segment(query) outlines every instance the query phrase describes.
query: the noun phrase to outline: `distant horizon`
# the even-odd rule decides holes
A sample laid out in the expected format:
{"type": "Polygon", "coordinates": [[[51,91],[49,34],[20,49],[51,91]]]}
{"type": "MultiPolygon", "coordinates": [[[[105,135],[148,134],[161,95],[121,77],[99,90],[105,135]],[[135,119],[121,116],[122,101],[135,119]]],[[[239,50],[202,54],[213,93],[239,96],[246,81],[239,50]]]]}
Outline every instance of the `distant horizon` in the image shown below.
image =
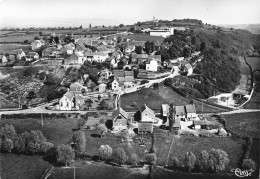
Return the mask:
{"type": "Polygon", "coordinates": [[[0,28],[8,27],[13,28],[44,27],[76,27],[81,25],[85,28],[87,28],[91,22],[92,27],[105,25],[106,26],[118,26],[119,24],[130,25],[140,21],[145,21],[152,20],[153,18],[165,20],[182,19],[188,18],[201,20],[205,23],[216,25],[225,25],[260,24],[260,15],[259,10],[260,4],[260,0],[187,0],[141,0],[143,1],[133,0],[129,1],[125,0],[72,0],[74,1],[66,0],[0,0],[1,11],[0,12],[0,28]]]}

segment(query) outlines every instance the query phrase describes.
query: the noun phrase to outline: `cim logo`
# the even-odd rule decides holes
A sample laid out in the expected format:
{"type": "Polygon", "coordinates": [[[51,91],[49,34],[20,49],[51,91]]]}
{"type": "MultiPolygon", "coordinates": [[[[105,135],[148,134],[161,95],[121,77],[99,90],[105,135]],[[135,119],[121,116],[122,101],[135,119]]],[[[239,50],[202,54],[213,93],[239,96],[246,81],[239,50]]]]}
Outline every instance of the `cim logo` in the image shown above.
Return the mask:
{"type": "Polygon", "coordinates": [[[246,177],[251,176],[251,174],[255,171],[251,169],[249,170],[242,170],[238,168],[235,169],[231,169],[231,172],[234,172],[236,176],[241,177],[246,177]]]}

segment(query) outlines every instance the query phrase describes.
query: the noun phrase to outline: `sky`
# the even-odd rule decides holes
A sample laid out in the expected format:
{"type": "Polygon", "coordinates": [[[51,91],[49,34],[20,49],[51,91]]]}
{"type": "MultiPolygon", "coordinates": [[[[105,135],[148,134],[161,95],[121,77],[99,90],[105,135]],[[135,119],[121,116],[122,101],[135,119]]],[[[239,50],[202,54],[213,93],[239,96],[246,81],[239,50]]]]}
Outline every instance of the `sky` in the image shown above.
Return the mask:
{"type": "Polygon", "coordinates": [[[73,27],[83,25],[83,28],[88,27],[91,22],[92,26],[112,26],[121,24],[132,24],[141,21],[151,20],[154,18],[160,20],[168,20],[188,18],[193,19],[199,19],[206,23],[218,25],[219,24],[253,24],[260,23],[260,0],[0,0],[0,28],[5,27],[56,27],[60,26],[69,27],[73,27]]]}

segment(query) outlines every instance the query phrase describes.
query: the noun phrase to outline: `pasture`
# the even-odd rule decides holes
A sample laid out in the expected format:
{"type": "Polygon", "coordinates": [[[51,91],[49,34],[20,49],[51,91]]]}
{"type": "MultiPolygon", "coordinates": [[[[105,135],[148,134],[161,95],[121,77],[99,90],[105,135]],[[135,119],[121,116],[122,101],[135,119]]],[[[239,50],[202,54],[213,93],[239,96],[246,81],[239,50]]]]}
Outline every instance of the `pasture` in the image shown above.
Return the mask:
{"type": "Polygon", "coordinates": [[[241,136],[248,136],[254,138],[260,138],[260,132],[259,130],[260,122],[259,120],[260,112],[250,112],[248,113],[241,113],[225,115],[224,117],[226,118],[226,128],[231,132],[234,134],[241,136]]]}
{"type": "Polygon", "coordinates": [[[17,132],[18,133],[22,133],[26,131],[36,130],[40,130],[47,139],[50,142],[57,146],[58,145],[65,144],[69,141],[71,140],[73,133],[73,129],[77,129],[77,127],[78,119],[73,117],[65,117],[67,116],[61,117],[47,117],[43,115],[43,126],[42,128],[41,117],[39,114],[30,117],[18,116],[11,118],[7,118],[3,116],[2,117],[0,121],[0,127],[4,126],[6,124],[13,125],[17,132]]]}
{"type": "Polygon", "coordinates": [[[41,177],[50,164],[42,159],[42,156],[31,156],[12,154],[6,154],[0,153],[0,169],[1,179],[32,179],[41,178],[41,177]]]}
{"type": "Polygon", "coordinates": [[[235,139],[227,137],[225,138],[212,137],[210,138],[202,138],[187,136],[178,136],[172,135],[169,137],[163,137],[163,136],[156,138],[155,144],[157,149],[156,153],[158,158],[159,158],[158,163],[158,165],[160,165],[164,166],[166,161],[167,155],[165,158],[165,154],[168,154],[169,149],[170,151],[168,160],[167,165],[171,165],[170,161],[172,157],[177,157],[182,160],[185,154],[185,153],[190,151],[192,152],[198,157],[201,151],[204,150],[208,151],[208,152],[213,148],[217,149],[221,149],[227,152],[229,156],[230,162],[228,167],[225,171],[230,171],[230,169],[239,167],[241,157],[243,156],[243,149],[244,141],[240,139],[235,139]],[[173,142],[171,148],[170,147],[172,138],[173,138],[173,142]]]}
{"type": "Polygon", "coordinates": [[[31,50],[31,46],[29,45],[13,44],[0,44],[0,53],[7,53],[13,50],[21,49],[25,52],[27,52],[31,50]]]}
{"type": "MultiPolygon", "coordinates": [[[[152,36],[145,34],[135,34],[125,35],[119,34],[121,35],[115,35],[117,36],[115,37],[121,36],[123,40],[124,39],[126,38],[129,39],[136,41],[144,41],[163,42],[164,38],[165,39],[164,37],[156,36],[152,36]]],[[[115,36],[111,36],[109,37],[107,38],[109,39],[113,39],[115,36]]]]}

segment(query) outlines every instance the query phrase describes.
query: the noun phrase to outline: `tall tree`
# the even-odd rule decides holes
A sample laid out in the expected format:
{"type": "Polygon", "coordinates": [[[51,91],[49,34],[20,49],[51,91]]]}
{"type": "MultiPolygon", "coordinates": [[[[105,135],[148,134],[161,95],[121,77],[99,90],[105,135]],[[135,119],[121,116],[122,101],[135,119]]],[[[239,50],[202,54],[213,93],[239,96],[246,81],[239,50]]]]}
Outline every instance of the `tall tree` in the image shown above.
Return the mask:
{"type": "Polygon", "coordinates": [[[209,155],[207,151],[203,150],[202,150],[197,160],[197,164],[198,168],[202,171],[207,171],[209,167],[209,155]]]}
{"type": "Polygon", "coordinates": [[[107,160],[111,157],[113,152],[112,148],[108,145],[101,145],[98,151],[99,155],[102,159],[107,160]]]}
{"type": "Polygon", "coordinates": [[[189,171],[194,168],[194,167],[196,160],[196,156],[191,152],[187,152],[185,155],[183,163],[184,163],[184,165],[189,171]]]}
{"type": "Polygon", "coordinates": [[[57,148],[57,160],[58,162],[66,165],[67,167],[68,163],[69,163],[75,158],[75,154],[72,148],[70,147],[72,146],[62,144],[62,145],[57,148]]]}
{"type": "Polygon", "coordinates": [[[213,149],[213,147],[209,153],[210,158],[209,161],[209,165],[211,170],[217,173],[221,171],[225,170],[226,166],[228,165],[230,161],[228,157],[228,154],[224,151],[220,149],[213,149]]]}
{"type": "Polygon", "coordinates": [[[114,161],[115,162],[119,164],[120,165],[124,164],[128,158],[126,155],[126,154],[123,148],[120,147],[116,149],[113,151],[112,157],[114,161]]]}
{"type": "Polygon", "coordinates": [[[78,154],[85,152],[86,144],[86,140],[85,136],[84,131],[80,130],[75,132],[74,133],[72,139],[75,145],[75,149],[76,153],[80,153],[78,154]]]}
{"type": "Polygon", "coordinates": [[[106,126],[104,125],[106,124],[100,124],[97,126],[97,130],[100,134],[102,139],[103,134],[107,133],[107,131],[108,131],[106,126]]]}

